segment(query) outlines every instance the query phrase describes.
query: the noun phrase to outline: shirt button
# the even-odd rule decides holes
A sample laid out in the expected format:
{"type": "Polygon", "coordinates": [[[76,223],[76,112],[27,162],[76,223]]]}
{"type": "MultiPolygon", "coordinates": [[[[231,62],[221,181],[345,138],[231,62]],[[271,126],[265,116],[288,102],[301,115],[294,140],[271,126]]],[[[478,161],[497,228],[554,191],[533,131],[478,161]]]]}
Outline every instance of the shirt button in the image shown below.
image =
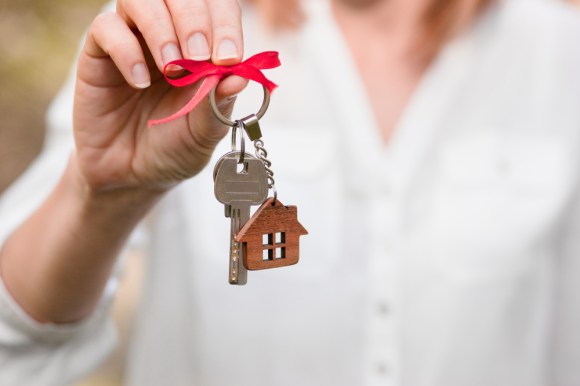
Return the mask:
{"type": "Polygon", "coordinates": [[[389,307],[387,303],[383,301],[377,304],[377,311],[380,316],[386,316],[389,312],[389,307]]]}
{"type": "Polygon", "coordinates": [[[383,376],[387,375],[389,370],[387,364],[384,362],[378,362],[375,367],[375,370],[378,375],[383,376]]]}

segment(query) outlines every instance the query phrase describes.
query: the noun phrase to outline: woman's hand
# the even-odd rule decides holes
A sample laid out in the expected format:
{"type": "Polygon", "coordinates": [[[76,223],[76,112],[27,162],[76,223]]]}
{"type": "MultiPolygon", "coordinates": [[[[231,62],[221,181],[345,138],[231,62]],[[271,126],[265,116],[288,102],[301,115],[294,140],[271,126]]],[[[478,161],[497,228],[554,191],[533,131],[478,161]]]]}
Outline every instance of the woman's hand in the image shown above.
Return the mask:
{"type": "MultiPolygon", "coordinates": [[[[76,149],[62,178],[48,198],[9,238],[1,250],[0,269],[6,286],[16,300],[29,315],[41,322],[64,323],[79,320],[87,316],[99,302],[117,256],[131,231],[167,189],[184,179],[196,174],[205,166],[216,144],[228,130],[214,118],[206,102],[184,117],[149,129],[147,120],[168,116],[181,108],[195,91],[191,88],[174,89],[167,84],[161,72],[166,63],[179,58],[210,59],[217,64],[235,64],[242,59],[242,37],[239,6],[236,0],[118,0],[118,12],[99,15],[91,25],[78,65],[74,112],[74,126],[76,149]]],[[[231,110],[234,96],[247,83],[241,78],[229,77],[219,85],[217,95],[223,111],[231,110]]]]}
{"type": "MultiPolygon", "coordinates": [[[[99,15],[91,25],[78,65],[74,113],[75,138],[77,149],[74,157],[80,174],[90,189],[97,191],[124,188],[164,191],[177,183],[198,173],[207,163],[216,145],[227,132],[227,128],[214,118],[208,103],[203,103],[185,117],[151,128],[147,128],[147,120],[168,116],[180,109],[196,91],[190,87],[176,89],[168,85],[162,75],[163,68],[170,61],[182,58],[201,60],[211,59],[215,64],[228,65],[239,63],[243,56],[243,44],[240,9],[237,0],[118,0],[117,12],[99,15]]],[[[247,82],[243,79],[233,76],[221,82],[216,93],[221,111],[228,112],[233,108],[234,95],[241,91],[247,82]]]]}

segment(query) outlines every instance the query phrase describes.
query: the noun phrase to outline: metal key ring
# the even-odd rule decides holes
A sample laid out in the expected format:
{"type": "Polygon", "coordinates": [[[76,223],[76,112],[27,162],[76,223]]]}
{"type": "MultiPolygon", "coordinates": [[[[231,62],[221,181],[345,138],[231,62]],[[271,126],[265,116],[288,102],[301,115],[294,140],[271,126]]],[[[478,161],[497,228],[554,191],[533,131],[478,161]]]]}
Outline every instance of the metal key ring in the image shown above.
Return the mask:
{"type": "Polygon", "coordinates": [[[240,153],[238,161],[238,164],[242,164],[244,162],[245,152],[245,138],[244,133],[245,129],[242,121],[236,121],[232,127],[232,133],[231,144],[232,152],[237,150],[237,139],[236,141],[237,134],[237,129],[240,128],[240,153]]]}
{"type": "MultiPolygon", "coordinates": [[[[236,123],[236,122],[224,116],[219,110],[215,99],[216,85],[211,90],[209,96],[209,100],[211,108],[214,114],[219,121],[225,125],[233,127],[236,123]]],[[[261,119],[267,110],[270,100],[270,93],[264,85],[263,87],[264,95],[262,105],[256,115],[257,119],[261,119]]]]}

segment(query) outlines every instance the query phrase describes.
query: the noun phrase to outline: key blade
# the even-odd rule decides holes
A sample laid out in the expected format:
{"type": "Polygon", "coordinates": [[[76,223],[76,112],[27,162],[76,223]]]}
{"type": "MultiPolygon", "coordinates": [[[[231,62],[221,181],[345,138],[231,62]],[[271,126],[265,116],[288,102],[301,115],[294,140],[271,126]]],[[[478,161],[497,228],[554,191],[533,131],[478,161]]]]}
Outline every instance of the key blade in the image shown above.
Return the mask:
{"type": "Polygon", "coordinates": [[[235,240],[235,236],[250,218],[250,205],[244,202],[236,202],[231,205],[231,209],[230,213],[231,217],[231,230],[230,247],[229,270],[229,283],[233,285],[245,285],[247,282],[247,270],[243,263],[243,253],[242,244],[236,241],[235,240]]]}
{"type": "Polygon", "coordinates": [[[214,192],[218,201],[226,205],[224,211],[226,217],[230,217],[231,225],[230,235],[229,280],[231,284],[244,285],[247,281],[247,271],[243,263],[244,258],[242,244],[235,241],[235,236],[250,218],[250,205],[260,205],[266,198],[269,187],[266,169],[262,161],[246,153],[242,161],[241,153],[234,151],[223,156],[214,169],[214,192]]]}

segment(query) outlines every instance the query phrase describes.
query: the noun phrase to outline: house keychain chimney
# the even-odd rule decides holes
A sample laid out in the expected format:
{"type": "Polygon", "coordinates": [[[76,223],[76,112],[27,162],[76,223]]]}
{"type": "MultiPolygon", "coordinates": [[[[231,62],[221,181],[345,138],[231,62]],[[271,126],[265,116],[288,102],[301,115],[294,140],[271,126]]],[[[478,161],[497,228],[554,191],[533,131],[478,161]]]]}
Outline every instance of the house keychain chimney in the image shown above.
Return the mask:
{"type": "Polygon", "coordinates": [[[269,102],[269,91],[264,86],[264,100],[258,113],[239,120],[233,121],[222,115],[215,102],[215,86],[210,93],[209,99],[212,110],[218,120],[232,128],[232,151],[221,157],[214,169],[214,189],[217,200],[225,205],[225,216],[231,219],[229,284],[244,285],[247,281],[247,270],[259,270],[294,265],[299,261],[299,237],[308,234],[307,230],[298,222],[296,206],[284,206],[277,198],[274,176],[263,141],[259,121],[267,109],[269,102]],[[244,131],[254,143],[255,157],[245,152],[245,144],[244,131]],[[250,219],[250,206],[262,204],[250,219]],[[237,149],[236,132],[240,128],[240,150],[237,149]],[[269,188],[273,193],[273,197],[266,199],[269,188]]]}

